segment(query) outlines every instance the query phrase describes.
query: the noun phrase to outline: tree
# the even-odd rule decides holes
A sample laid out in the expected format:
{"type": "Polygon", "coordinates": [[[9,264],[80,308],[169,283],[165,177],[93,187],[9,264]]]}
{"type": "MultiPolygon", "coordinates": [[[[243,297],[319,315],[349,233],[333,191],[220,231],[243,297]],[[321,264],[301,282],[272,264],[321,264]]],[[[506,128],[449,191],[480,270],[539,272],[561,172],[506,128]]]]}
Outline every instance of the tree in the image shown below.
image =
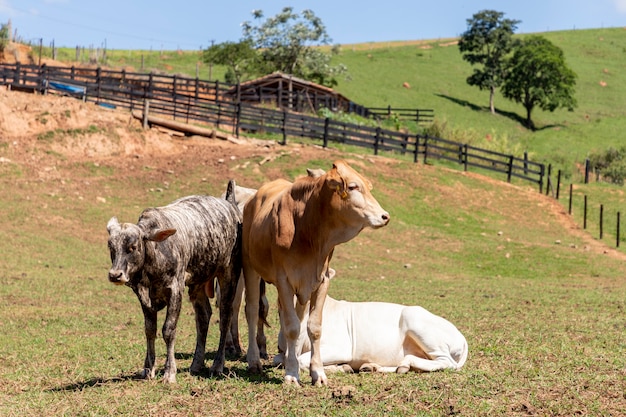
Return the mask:
{"type": "Polygon", "coordinates": [[[577,105],[574,93],[577,74],[566,65],[563,51],[544,37],[537,35],[532,35],[523,40],[521,44],[517,47],[511,60],[508,74],[502,86],[502,94],[506,98],[522,104],[526,110],[526,118],[525,123],[528,128],[535,129],[531,116],[532,110],[536,107],[552,112],[558,108],[566,108],[571,112],[577,105]]]}
{"type": "Polygon", "coordinates": [[[10,22],[9,20],[9,24],[4,24],[0,25],[0,56],[4,56],[4,52],[6,48],[8,45],[10,38],[10,22]]]}
{"type": "Polygon", "coordinates": [[[491,113],[495,113],[494,100],[495,91],[502,84],[506,74],[507,58],[515,44],[512,36],[520,20],[503,19],[504,13],[492,10],[483,10],[473,15],[472,19],[467,19],[468,28],[461,36],[458,45],[464,59],[472,65],[482,65],[482,68],[475,68],[473,74],[466,79],[469,85],[476,86],[481,90],[487,89],[491,92],[489,102],[491,113]]]}
{"type": "Polygon", "coordinates": [[[227,66],[228,68],[226,75],[226,82],[236,84],[240,83],[243,77],[254,72],[256,58],[257,54],[248,41],[242,41],[237,43],[231,42],[226,42],[214,45],[203,51],[203,61],[208,63],[227,66]]]}
{"type": "MultiPolygon", "coordinates": [[[[321,45],[330,45],[331,40],[321,19],[311,10],[305,10],[300,14],[294,12],[292,7],[285,7],[280,13],[255,26],[248,22],[243,23],[243,39],[259,52],[261,59],[257,61],[259,72],[264,74],[279,71],[330,86],[336,85],[336,76],[346,72],[346,67],[342,65],[331,66],[330,62],[333,55],[337,54],[339,50],[337,46],[331,48],[329,54],[317,47],[321,45]]],[[[263,17],[263,12],[256,9],[253,13],[254,18],[260,21],[263,17]]]]}

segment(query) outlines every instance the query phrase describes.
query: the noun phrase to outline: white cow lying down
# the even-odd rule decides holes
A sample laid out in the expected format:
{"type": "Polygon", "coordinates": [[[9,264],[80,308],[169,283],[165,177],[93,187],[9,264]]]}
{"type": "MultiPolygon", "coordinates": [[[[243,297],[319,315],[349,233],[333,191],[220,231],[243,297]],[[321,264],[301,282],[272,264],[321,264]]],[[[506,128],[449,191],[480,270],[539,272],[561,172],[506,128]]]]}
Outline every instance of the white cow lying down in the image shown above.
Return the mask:
{"type": "MultiPolygon", "coordinates": [[[[368,371],[405,373],[409,371],[434,371],[446,369],[459,370],[464,364],[468,355],[468,345],[465,338],[455,326],[447,320],[419,306],[405,306],[397,304],[381,302],[355,302],[339,301],[327,296],[323,309],[322,333],[320,350],[323,364],[330,371],[368,371]]],[[[297,360],[302,371],[309,369],[310,357],[310,347],[305,339],[297,360]]],[[[279,337],[279,354],[274,357],[274,365],[282,364],[284,356],[284,340],[281,333],[279,337]]],[[[331,278],[336,272],[330,268],[329,273],[331,278]]]]}

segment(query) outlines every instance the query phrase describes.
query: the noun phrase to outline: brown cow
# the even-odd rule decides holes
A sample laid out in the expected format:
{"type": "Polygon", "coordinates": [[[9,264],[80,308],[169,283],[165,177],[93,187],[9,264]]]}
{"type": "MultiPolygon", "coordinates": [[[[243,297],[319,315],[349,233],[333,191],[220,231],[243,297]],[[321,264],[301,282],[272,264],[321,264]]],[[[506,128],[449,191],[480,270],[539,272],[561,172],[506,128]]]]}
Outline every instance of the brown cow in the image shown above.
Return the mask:
{"type": "Polygon", "coordinates": [[[305,307],[310,301],[310,308],[307,329],[311,347],[311,357],[310,374],[314,385],[328,384],[319,350],[321,333],[322,311],[329,284],[326,271],[335,245],[351,240],[365,227],[380,228],[389,223],[389,214],[383,210],[371,193],[371,183],[353,169],[344,161],[337,161],[329,171],[318,177],[302,177],[291,183],[285,180],[276,180],[262,186],[244,208],[243,245],[243,260],[246,294],[246,316],[248,324],[248,365],[251,371],[258,372],[262,370],[256,339],[256,328],[258,319],[259,285],[260,277],[277,287],[279,302],[281,326],[287,342],[285,357],[285,383],[299,385],[299,369],[296,352],[297,344],[302,345],[304,335],[300,335],[300,325],[305,313],[305,307]],[[297,300],[294,307],[294,295],[297,300]]]}

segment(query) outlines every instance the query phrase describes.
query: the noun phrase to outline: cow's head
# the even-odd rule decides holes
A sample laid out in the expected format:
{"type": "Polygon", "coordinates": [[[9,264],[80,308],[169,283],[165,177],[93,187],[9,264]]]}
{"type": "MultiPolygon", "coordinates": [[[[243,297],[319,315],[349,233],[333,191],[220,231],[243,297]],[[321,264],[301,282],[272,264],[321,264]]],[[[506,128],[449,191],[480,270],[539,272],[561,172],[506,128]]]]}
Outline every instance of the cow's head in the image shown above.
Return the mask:
{"type": "Polygon", "coordinates": [[[389,213],[383,209],[371,193],[372,185],[370,181],[361,175],[348,165],[345,161],[339,160],[334,163],[332,169],[326,173],[326,183],[336,194],[340,198],[339,209],[355,221],[360,221],[364,227],[378,228],[387,225],[390,219],[389,213]]]}
{"type": "Polygon", "coordinates": [[[145,240],[160,242],[166,239],[175,233],[177,229],[155,229],[146,234],[138,225],[127,223],[119,223],[116,217],[112,217],[107,224],[107,229],[109,233],[108,245],[110,253],[112,265],[108,275],[110,282],[120,285],[128,283],[133,275],[142,269],[145,261],[145,240]]]}

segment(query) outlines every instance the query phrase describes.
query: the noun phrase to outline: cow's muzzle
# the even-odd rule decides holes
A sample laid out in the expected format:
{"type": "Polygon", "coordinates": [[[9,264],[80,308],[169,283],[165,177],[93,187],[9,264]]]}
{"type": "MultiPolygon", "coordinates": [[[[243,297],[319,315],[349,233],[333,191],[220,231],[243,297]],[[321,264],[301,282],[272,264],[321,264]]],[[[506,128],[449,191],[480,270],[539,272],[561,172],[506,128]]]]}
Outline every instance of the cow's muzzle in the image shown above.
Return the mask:
{"type": "Polygon", "coordinates": [[[112,269],[109,271],[108,278],[109,276],[109,281],[117,285],[124,285],[128,280],[125,274],[120,270],[116,270],[112,269]]]}

